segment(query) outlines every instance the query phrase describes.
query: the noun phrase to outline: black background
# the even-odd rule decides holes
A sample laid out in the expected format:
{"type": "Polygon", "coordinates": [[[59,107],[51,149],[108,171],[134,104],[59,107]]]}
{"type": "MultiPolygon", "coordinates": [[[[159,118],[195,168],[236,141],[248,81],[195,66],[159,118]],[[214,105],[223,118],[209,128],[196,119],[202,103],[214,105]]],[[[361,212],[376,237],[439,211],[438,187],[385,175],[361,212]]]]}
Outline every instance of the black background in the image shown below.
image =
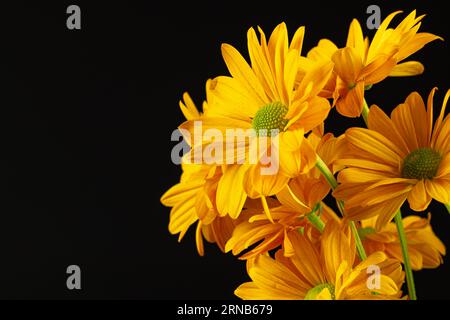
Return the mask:
{"type": "MultiPolygon", "coordinates": [[[[244,263],[230,255],[224,255],[213,245],[206,245],[206,257],[197,256],[192,229],[181,243],[167,231],[169,210],[158,201],[163,192],[178,181],[180,168],[170,162],[170,133],[184,120],[177,104],[183,92],[188,91],[199,106],[204,96],[204,84],[207,79],[227,72],[220,54],[220,43],[227,42],[246,53],[246,32],[249,27],[260,25],[268,35],[280,21],[286,21],[291,35],[299,25],[307,25],[304,52],[314,46],[319,39],[326,37],[343,47],[351,18],[358,18],[364,26],[367,6],[374,3],[380,6],[383,18],[392,11],[402,9],[408,13],[415,8],[427,14],[422,29],[449,38],[448,19],[450,12],[445,10],[444,1],[423,1],[417,4],[407,1],[348,2],[296,1],[241,2],[215,1],[180,4],[176,2],[73,2],[35,3],[18,3],[14,6],[2,5],[0,31],[3,57],[0,64],[3,83],[1,94],[2,157],[6,162],[1,171],[2,196],[0,214],[0,298],[82,298],[223,299],[234,298],[233,290],[247,279],[244,263]],[[66,267],[73,263],[82,268],[82,291],[69,291],[66,287],[66,267]],[[81,5],[83,29],[76,31],[66,29],[66,9],[69,4],[81,5]]],[[[440,88],[435,100],[439,109],[449,82],[449,42],[434,42],[411,58],[425,63],[425,74],[414,78],[390,78],[366,93],[369,103],[376,103],[388,112],[415,89],[426,96],[434,85],[440,88]]],[[[423,299],[450,299],[450,262],[446,256],[444,265],[437,269],[415,273],[418,296],[423,299]]],[[[450,245],[450,217],[439,203],[431,206],[435,231],[445,244],[450,245]]],[[[333,111],[326,129],[340,135],[349,126],[363,124],[361,119],[344,119],[333,111]]]]}

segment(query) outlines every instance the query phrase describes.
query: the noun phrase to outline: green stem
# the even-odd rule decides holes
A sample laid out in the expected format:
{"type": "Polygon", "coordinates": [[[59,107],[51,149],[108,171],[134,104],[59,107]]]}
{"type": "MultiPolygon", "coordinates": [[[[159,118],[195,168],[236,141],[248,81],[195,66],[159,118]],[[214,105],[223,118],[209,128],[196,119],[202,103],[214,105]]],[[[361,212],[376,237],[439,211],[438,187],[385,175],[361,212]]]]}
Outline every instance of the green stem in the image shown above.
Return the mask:
{"type": "Polygon", "coordinates": [[[357,228],[355,223],[353,222],[355,221],[351,221],[350,224],[351,230],[354,235],[356,244],[356,248],[357,248],[360,259],[363,260],[367,259],[367,256],[361,239],[357,228]]]}
{"type": "Polygon", "coordinates": [[[368,126],[368,120],[369,108],[367,103],[365,99],[363,101],[363,105],[362,112],[361,114],[363,118],[367,128],[368,126]]]}
{"type": "Polygon", "coordinates": [[[450,203],[446,204],[445,203],[445,207],[446,207],[448,212],[450,213],[450,203]]]}
{"type": "MultiPolygon", "coordinates": [[[[336,179],[333,174],[323,160],[317,155],[317,159],[316,166],[327,181],[333,190],[337,188],[338,184],[336,179]]],[[[355,238],[356,246],[359,256],[361,260],[365,260],[367,257],[365,250],[359,235],[354,221],[350,221],[351,230],[355,238]]],[[[344,206],[342,201],[338,200],[337,203],[339,209],[342,215],[344,215],[344,206]]]]}
{"type": "Polygon", "coordinates": [[[306,216],[308,220],[316,229],[320,231],[320,233],[323,233],[325,226],[324,222],[321,219],[316,213],[319,209],[321,207],[320,202],[313,210],[313,211],[306,215],[306,216]]]}
{"type": "Polygon", "coordinates": [[[395,216],[395,223],[396,223],[401,246],[404,263],[407,283],[408,288],[409,296],[411,300],[417,300],[412,270],[407,245],[407,241],[403,223],[401,211],[399,210],[395,216]]]}
{"type": "Polygon", "coordinates": [[[338,183],[331,171],[329,169],[326,163],[317,155],[316,166],[325,178],[333,190],[337,188],[338,184],[338,183]]]}

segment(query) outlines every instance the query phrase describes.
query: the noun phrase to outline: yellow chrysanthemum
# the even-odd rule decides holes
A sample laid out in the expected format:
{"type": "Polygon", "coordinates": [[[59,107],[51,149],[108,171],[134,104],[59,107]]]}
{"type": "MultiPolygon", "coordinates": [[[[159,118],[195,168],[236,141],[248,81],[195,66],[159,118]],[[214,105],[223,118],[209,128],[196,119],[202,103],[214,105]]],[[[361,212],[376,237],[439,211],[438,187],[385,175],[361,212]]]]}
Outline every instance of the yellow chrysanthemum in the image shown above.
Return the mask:
{"type": "Polygon", "coordinates": [[[425,67],[419,62],[415,61],[401,62],[430,42],[442,38],[429,33],[418,32],[424,15],[417,17],[415,9],[395,28],[388,28],[393,18],[402,11],[393,12],[384,20],[375,34],[371,42],[364,36],[359,22],[355,19],[351,23],[345,48],[340,49],[330,41],[326,39],[321,40],[318,45],[309,52],[307,56],[310,62],[302,65],[307,67],[319,62],[332,60],[335,64],[334,71],[335,77],[329,81],[336,81],[328,83],[322,95],[334,98],[338,112],[345,116],[352,117],[360,116],[363,107],[365,90],[375,84],[380,82],[389,76],[414,76],[422,73],[425,67]]]}
{"type": "Polygon", "coordinates": [[[306,228],[309,232],[313,232],[306,220],[302,218],[299,214],[282,205],[281,203],[274,199],[268,198],[268,205],[271,211],[272,222],[269,220],[260,203],[249,199],[247,204],[240,217],[242,217],[241,222],[237,224],[230,238],[226,244],[225,252],[232,251],[233,255],[238,255],[250,248],[252,248],[239,257],[241,259],[249,259],[277,248],[281,246],[287,246],[282,242],[287,241],[287,233],[291,231],[306,228]]]}
{"type": "MultiPolygon", "coordinates": [[[[443,262],[443,257],[446,253],[446,249],[444,245],[434,233],[430,223],[431,215],[427,219],[416,216],[410,216],[403,218],[403,222],[407,239],[409,255],[412,268],[416,270],[435,268],[439,267],[443,262]]],[[[361,221],[361,227],[359,230],[365,249],[368,254],[378,251],[382,251],[389,257],[397,260],[403,262],[403,258],[402,254],[396,225],[392,222],[388,224],[379,231],[375,231],[376,217],[361,221]]]]}
{"type": "MultiPolygon", "coordinates": [[[[225,252],[231,251],[235,256],[247,251],[238,258],[243,260],[252,258],[278,248],[282,245],[285,256],[290,256],[294,254],[290,240],[288,236],[289,232],[301,232],[308,235],[310,239],[316,240],[320,238],[320,233],[316,228],[309,223],[304,214],[299,213],[295,209],[269,198],[271,203],[269,204],[273,221],[270,221],[261,206],[253,208],[249,210],[245,209],[242,217],[233,230],[232,235],[226,244],[225,252]],[[243,218],[250,216],[247,220],[243,218]]],[[[321,203],[320,218],[324,224],[331,220],[338,221],[340,220],[326,204],[321,203]]]]}
{"type": "Polygon", "coordinates": [[[404,276],[399,262],[387,258],[385,254],[381,252],[372,253],[365,261],[355,265],[355,247],[353,239],[348,229],[343,229],[336,223],[328,223],[319,244],[315,244],[306,236],[294,231],[288,234],[294,254],[287,258],[280,249],[273,260],[269,255],[261,255],[248,262],[247,270],[252,281],[243,284],[236,289],[235,294],[242,299],[311,300],[318,300],[373,299],[395,299],[401,296],[400,287],[403,281],[404,276]],[[380,270],[379,286],[369,288],[368,283],[369,274],[367,270],[369,266],[378,266],[380,270]]]}
{"type": "Polygon", "coordinates": [[[391,221],[395,214],[407,199],[412,209],[416,211],[425,211],[432,199],[446,204],[450,203],[450,116],[445,116],[445,108],[450,95],[450,89],[445,96],[439,116],[433,127],[433,99],[436,88],[429,95],[426,110],[424,102],[419,94],[415,92],[409,95],[405,102],[394,109],[390,118],[379,108],[375,105],[370,108],[368,119],[368,129],[358,128],[347,129],[346,136],[348,147],[353,151],[344,159],[339,159],[338,163],[347,167],[339,173],[338,180],[340,184],[334,194],[338,198],[344,200],[348,219],[363,220],[374,216],[378,216],[376,228],[379,229],[391,221]]]}
{"type": "MultiPolygon", "coordinates": [[[[239,216],[247,197],[254,198],[261,198],[267,209],[266,197],[278,193],[288,182],[290,177],[307,171],[315,165],[315,155],[308,143],[304,141],[304,134],[321,125],[327,116],[330,108],[329,100],[316,96],[327,82],[333,67],[331,62],[322,63],[305,74],[300,81],[296,83],[297,73],[305,28],[299,27],[289,45],[286,25],[282,23],[275,28],[268,42],[261,29],[259,41],[254,28],[248,30],[248,48],[251,64],[250,66],[237,50],[228,44],[222,45],[222,54],[231,76],[219,76],[210,83],[208,102],[208,115],[201,118],[203,130],[214,129],[225,133],[227,129],[254,129],[257,134],[253,139],[239,146],[232,145],[232,154],[246,155],[253,146],[258,145],[260,137],[271,138],[270,129],[279,130],[279,149],[269,148],[265,155],[280,152],[280,170],[275,174],[265,175],[261,174],[261,168],[265,165],[260,162],[248,165],[229,165],[223,172],[217,195],[218,210],[235,218],[239,216]]],[[[187,121],[180,127],[194,132],[194,121],[187,121]]],[[[202,146],[207,142],[203,141],[199,144],[202,146]]]]}

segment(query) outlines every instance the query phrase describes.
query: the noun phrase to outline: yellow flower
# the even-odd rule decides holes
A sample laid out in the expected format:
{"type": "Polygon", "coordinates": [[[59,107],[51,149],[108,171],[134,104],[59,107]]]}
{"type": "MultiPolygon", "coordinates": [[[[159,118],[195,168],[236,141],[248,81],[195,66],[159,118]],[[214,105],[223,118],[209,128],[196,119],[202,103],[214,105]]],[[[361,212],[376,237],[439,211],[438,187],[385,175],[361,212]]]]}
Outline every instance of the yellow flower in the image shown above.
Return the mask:
{"type": "Polygon", "coordinates": [[[443,38],[429,33],[418,32],[424,15],[417,17],[415,9],[395,28],[387,28],[393,19],[400,11],[392,13],[383,21],[371,42],[363,36],[362,28],[356,18],[351,22],[345,48],[339,49],[330,41],[326,39],[321,40],[316,48],[312,49],[307,56],[312,62],[323,61],[331,61],[335,62],[334,72],[336,77],[334,91],[332,82],[327,84],[324,96],[333,97],[335,101],[338,112],[345,116],[352,117],[360,116],[362,110],[364,98],[364,90],[390,76],[410,76],[421,74],[425,67],[419,62],[415,61],[401,62],[422,48],[428,43],[437,39],[443,38]]]}
{"type": "MultiPolygon", "coordinates": [[[[409,255],[412,267],[415,270],[435,268],[439,267],[443,262],[443,257],[446,253],[446,249],[444,245],[434,233],[430,224],[431,214],[427,219],[415,216],[410,216],[403,218],[403,222],[406,234],[409,255]]],[[[403,259],[396,225],[392,222],[388,224],[379,231],[375,230],[376,217],[361,221],[361,228],[359,232],[362,238],[366,253],[370,254],[376,251],[383,251],[388,257],[396,259],[403,263],[403,259]]]]}
{"type": "MultiPolygon", "coordinates": [[[[297,233],[299,229],[303,233],[308,235],[310,239],[317,240],[320,236],[320,232],[308,222],[305,216],[294,209],[273,199],[268,197],[273,222],[268,219],[261,206],[256,206],[251,209],[244,209],[239,223],[237,223],[225,247],[225,252],[232,251],[233,255],[238,255],[245,251],[247,251],[238,258],[243,260],[254,258],[259,255],[263,254],[282,246],[286,257],[294,254],[291,241],[287,235],[293,231],[297,233]]],[[[320,219],[325,223],[332,220],[339,221],[339,219],[331,209],[326,204],[322,203],[320,219]]]]}
{"type": "MultiPolygon", "coordinates": [[[[231,76],[219,76],[210,82],[208,102],[208,115],[201,118],[203,130],[214,129],[225,133],[227,129],[255,129],[256,137],[238,146],[231,146],[233,155],[239,154],[243,155],[248,154],[250,149],[259,145],[260,138],[273,139],[271,130],[278,130],[279,148],[270,147],[262,154],[258,154],[257,163],[229,166],[224,170],[217,195],[218,210],[235,218],[239,216],[247,197],[261,199],[267,209],[266,198],[277,193],[287,184],[291,176],[308,171],[315,163],[315,155],[308,143],[304,141],[304,134],[321,125],[329,113],[330,105],[327,99],[317,96],[327,81],[332,72],[332,63],[328,62],[318,65],[296,82],[298,68],[304,33],[304,27],[298,29],[289,45],[287,26],[283,23],[275,28],[268,42],[261,29],[259,41],[254,28],[248,30],[248,48],[251,64],[250,66],[235,48],[227,44],[222,44],[222,54],[231,76]],[[280,169],[275,174],[261,175],[261,168],[265,166],[260,160],[262,156],[269,156],[276,153],[280,153],[280,169]]],[[[191,120],[184,123],[181,128],[193,132],[195,122],[191,120]]]]}
{"type": "Polygon", "coordinates": [[[433,198],[447,205],[450,201],[450,116],[445,116],[445,109],[450,93],[450,89],[446,95],[442,105],[440,114],[433,127],[433,99],[436,88],[430,92],[427,104],[427,110],[420,95],[414,92],[409,95],[404,103],[396,107],[393,111],[390,118],[379,108],[375,105],[371,107],[368,118],[368,129],[358,128],[347,129],[346,139],[352,152],[336,162],[347,167],[339,173],[338,180],[340,184],[334,194],[338,198],[344,200],[348,219],[363,220],[374,216],[378,216],[375,228],[379,229],[391,221],[395,214],[407,199],[411,208],[416,211],[424,211],[433,198]]]}
{"type": "Polygon", "coordinates": [[[348,228],[343,229],[336,223],[328,223],[319,243],[315,244],[306,236],[294,231],[288,234],[295,254],[287,258],[281,250],[277,252],[274,259],[267,255],[261,255],[248,262],[247,270],[252,281],[243,284],[236,289],[235,294],[242,299],[259,299],[318,300],[373,299],[395,299],[401,296],[400,288],[404,276],[399,262],[387,258],[385,254],[381,252],[374,253],[361,263],[355,265],[355,246],[354,241],[348,228]],[[368,272],[369,266],[378,266],[380,271],[378,285],[372,287],[368,272]]]}
{"type": "Polygon", "coordinates": [[[313,232],[305,219],[301,215],[287,207],[282,205],[276,199],[268,198],[268,203],[271,213],[272,221],[269,220],[260,203],[253,200],[248,200],[247,207],[242,213],[240,222],[233,231],[232,235],[226,244],[225,248],[225,252],[232,251],[233,255],[238,255],[250,248],[252,248],[239,257],[239,259],[249,259],[280,247],[281,245],[286,246],[287,237],[287,233],[293,230],[304,229],[308,229],[304,232],[313,232]]]}

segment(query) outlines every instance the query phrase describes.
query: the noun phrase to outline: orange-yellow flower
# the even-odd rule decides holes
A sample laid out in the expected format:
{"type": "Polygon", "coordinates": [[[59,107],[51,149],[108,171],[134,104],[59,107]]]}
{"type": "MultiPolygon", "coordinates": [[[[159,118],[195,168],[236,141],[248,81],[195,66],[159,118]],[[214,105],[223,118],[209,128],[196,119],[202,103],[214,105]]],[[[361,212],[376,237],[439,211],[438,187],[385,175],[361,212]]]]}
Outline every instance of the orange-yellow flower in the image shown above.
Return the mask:
{"type": "Polygon", "coordinates": [[[415,92],[410,94],[404,103],[396,107],[393,111],[390,118],[379,108],[375,105],[370,108],[368,119],[368,129],[360,128],[352,128],[347,130],[346,139],[351,152],[343,159],[336,162],[347,167],[339,173],[338,180],[340,184],[334,194],[338,198],[344,200],[348,219],[363,220],[374,216],[378,216],[375,228],[379,229],[389,223],[407,198],[411,208],[416,211],[425,211],[432,199],[434,199],[444,204],[450,203],[450,116],[445,116],[445,108],[450,95],[450,89],[446,94],[438,117],[433,127],[433,98],[436,89],[432,89],[428,98],[426,110],[424,102],[419,94],[415,92]]]}
{"type": "MultiPolygon", "coordinates": [[[[443,257],[446,253],[446,248],[433,231],[430,223],[431,215],[429,215],[428,219],[419,217],[414,215],[403,218],[403,222],[405,230],[408,246],[408,250],[412,268],[416,270],[435,268],[439,267],[443,262],[443,257]]],[[[399,237],[395,223],[391,222],[378,231],[375,230],[376,218],[377,217],[361,221],[361,228],[359,230],[367,255],[377,251],[383,251],[388,257],[396,259],[403,262],[403,258],[399,241],[399,237]]]]}
{"type": "Polygon", "coordinates": [[[425,67],[419,62],[415,61],[401,62],[422,48],[431,41],[442,38],[433,34],[422,32],[418,32],[424,15],[417,17],[415,9],[395,28],[387,28],[392,20],[400,11],[395,12],[386,17],[370,42],[368,38],[364,36],[359,22],[355,19],[351,23],[348,34],[346,46],[340,49],[330,41],[326,39],[321,40],[318,45],[309,52],[307,56],[310,60],[309,64],[304,63],[305,68],[318,62],[331,60],[335,63],[334,70],[334,76],[327,85],[322,95],[334,98],[338,112],[345,116],[352,117],[360,116],[364,101],[364,90],[380,82],[389,76],[414,76],[422,73],[425,67]]]}
{"type": "MultiPolygon", "coordinates": [[[[272,138],[270,129],[278,130],[279,148],[269,148],[264,155],[280,153],[280,169],[275,174],[263,175],[260,169],[265,166],[261,162],[248,164],[227,166],[220,181],[217,196],[218,210],[235,218],[239,216],[247,197],[260,199],[266,204],[266,197],[275,195],[287,184],[291,176],[306,172],[315,165],[315,154],[308,143],[304,141],[304,134],[321,125],[327,116],[330,108],[328,100],[318,96],[332,72],[332,62],[326,62],[318,65],[296,82],[297,73],[305,28],[298,28],[289,44],[286,25],[282,23],[276,27],[267,41],[264,33],[259,28],[260,40],[252,27],[248,32],[248,49],[251,62],[250,66],[235,48],[227,44],[222,45],[222,54],[231,76],[220,76],[210,82],[208,102],[208,115],[201,118],[203,130],[214,129],[225,133],[227,129],[256,130],[256,137],[239,146],[233,145],[232,154],[248,154],[250,149],[259,143],[262,138],[272,138]]],[[[186,121],[181,128],[194,132],[194,121],[186,121]]]]}
{"type": "Polygon", "coordinates": [[[235,294],[242,299],[259,299],[318,300],[373,299],[395,299],[401,296],[400,287],[403,281],[403,274],[399,262],[388,258],[381,252],[374,253],[361,263],[355,265],[355,244],[351,234],[347,228],[343,228],[336,223],[328,223],[319,243],[315,244],[306,236],[294,231],[288,234],[294,254],[288,257],[285,256],[283,250],[278,251],[274,259],[267,255],[261,255],[252,260],[248,261],[247,271],[252,281],[243,284],[236,289],[235,294]],[[381,272],[378,287],[371,287],[367,284],[369,275],[367,271],[369,266],[378,266],[381,272]]]}

